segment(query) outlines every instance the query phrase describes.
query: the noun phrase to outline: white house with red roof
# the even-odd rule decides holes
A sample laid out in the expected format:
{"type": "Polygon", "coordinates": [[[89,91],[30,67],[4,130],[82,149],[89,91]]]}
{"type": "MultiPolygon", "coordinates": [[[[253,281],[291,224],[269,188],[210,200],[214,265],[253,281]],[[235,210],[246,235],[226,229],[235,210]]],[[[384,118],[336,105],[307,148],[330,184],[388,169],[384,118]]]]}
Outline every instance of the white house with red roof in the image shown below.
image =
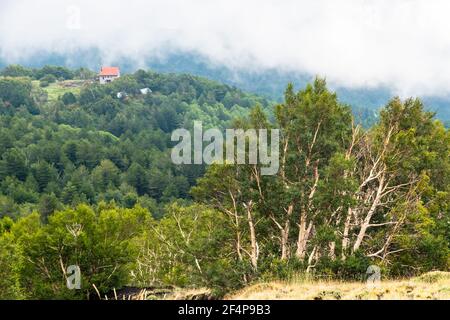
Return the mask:
{"type": "Polygon", "coordinates": [[[102,67],[100,72],[99,75],[98,74],[100,84],[104,84],[109,83],[120,77],[120,69],[117,67],[102,67]]]}

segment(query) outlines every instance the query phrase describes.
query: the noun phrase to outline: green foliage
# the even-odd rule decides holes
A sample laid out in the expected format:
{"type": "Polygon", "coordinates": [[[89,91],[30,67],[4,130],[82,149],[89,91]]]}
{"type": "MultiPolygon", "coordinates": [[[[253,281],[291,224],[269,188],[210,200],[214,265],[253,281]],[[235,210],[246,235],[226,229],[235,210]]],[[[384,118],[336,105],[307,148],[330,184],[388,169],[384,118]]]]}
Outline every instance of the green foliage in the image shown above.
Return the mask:
{"type": "Polygon", "coordinates": [[[42,68],[36,70],[33,72],[33,76],[35,79],[39,79],[44,80],[45,77],[51,76],[55,79],[59,79],[66,80],[73,79],[74,75],[73,71],[70,70],[64,67],[58,66],[53,66],[47,65],[42,68]]]}
{"type": "Polygon", "coordinates": [[[31,77],[33,74],[33,70],[27,68],[20,65],[10,65],[6,67],[0,72],[1,77],[2,76],[7,77],[31,77]]]}
{"type": "Polygon", "coordinates": [[[344,260],[335,260],[325,257],[318,262],[315,268],[317,275],[322,276],[326,276],[329,278],[335,278],[345,280],[357,281],[361,281],[365,280],[367,270],[369,266],[375,264],[370,259],[363,254],[357,253],[351,256],[344,260]]]}
{"type": "Polygon", "coordinates": [[[10,232],[13,223],[12,219],[4,218],[0,220],[0,296],[0,300],[13,299],[20,299],[24,297],[20,284],[20,279],[18,270],[21,268],[22,262],[22,258],[19,246],[15,242],[13,237],[10,232]]]}
{"type": "Polygon", "coordinates": [[[58,98],[47,100],[40,88],[23,76],[41,79],[41,84],[75,78],[86,79],[94,75],[89,71],[47,66],[39,70],[11,66],[3,70],[4,78],[0,78],[0,284],[0,298],[94,298],[94,284],[103,294],[126,285],[208,287],[220,294],[260,279],[288,279],[302,272],[344,279],[361,280],[370,264],[380,265],[387,276],[409,276],[436,269],[448,270],[450,263],[450,132],[416,99],[392,99],[381,112],[377,123],[368,130],[354,126],[350,107],[341,103],[336,94],[328,89],[324,80],[319,78],[296,93],[291,84],[286,89],[284,101],[271,110],[267,100],[209,80],[188,75],[162,74],[140,70],[105,85],[85,83],[77,92],[58,87],[58,98]],[[204,127],[280,129],[280,169],[274,176],[261,176],[261,165],[173,165],[170,159],[171,132],[180,126],[192,130],[193,120],[202,121],[204,127]],[[71,264],[79,265],[82,273],[82,290],[67,290],[64,271],[71,264]],[[117,99],[117,91],[127,92],[127,99],[117,99]],[[147,86],[152,94],[141,95],[139,90],[147,86]]]}
{"type": "MultiPolygon", "coordinates": [[[[383,267],[385,273],[393,276],[412,275],[437,268],[446,270],[449,266],[448,218],[449,210],[449,133],[425,111],[420,100],[409,99],[405,101],[394,98],[381,113],[380,123],[365,132],[359,127],[354,127],[348,107],[339,104],[336,95],[328,90],[323,80],[317,79],[313,84],[296,93],[288,86],[284,103],[276,106],[275,115],[282,136],[279,173],[272,177],[260,176],[257,166],[211,166],[192,191],[196,199],[216,208],[232,221],[238,231],[234,241],[243,247],[235,251],[235,259],[250,262],[253,267],[250,277],[287,277],[290,272],[313,272],[339,278],[360,278],[370,264],[378,264],[383,267]],[[297,261],[299,270],[290,270],[292,260],[297,261]],[[248,255],[240,255],[241,250],[248,255]]],[[[244,128],[255,128],[268,126],[256,108],[247,119],[238,120],[237,125],[244,128]]]]}
{"type": "Polygon", "coordinates": [[[50,195],[46,194],[42,195],[40,200],[39,202],[38,211],[40,214],[43,222],[48,222],[48,217],[52,214],[59,208],[61,207],[61,205],[58,200],[56,196],[52,193],[50,195]]]}
{"type": "Polygon", "coordinates": [[[220,213],[203,206],[197,205],[182,207],[175,203],[170,205],[164,218],[152,226],[145,235],[145,244],[142,248],[138,263],[139,268],[134,272],[138,284],[147,286],[154,285],[204,286],[214,289],[218,293],[225,289],[238,288],[242,283],[242,278],[235,260],[228,258],[232,249],[229,227],[226,221],[220,213]]]}
{"type": "MultiPolygon", "coordinates": [[[[252,97],[232,88],[199,78],[174,75],[162,75],[149,72],[141,71],[133,75],[126,75],[108,85],[88,84],[81,87],[79,96],[64,87],[58,87],[60,99],[49,101],[41,98],[37,88],[32,89],[30,80],[19,78],[2,78],[0,82],[6,86],[0,103],[4,116],[0,116],[0,162],[1,192],[11,201],[37,210],[43,214],[43,222],[58,204],[75,205],[85,202],[95,204],[102,200],[113,200],[121,206],[130,207],[137,203],[144,203],[153,209],[152,213],[159,216],[163,213],[165,203],[181,198],[189,199],[189,190],[204,171],[204,166],[190,166],[178,167],[171,164],[169,150],[171,146],[170,135],[173,130],[181,126],[192,128],[193,120],[203,120],[206,126],[218,126],[224,129],[227,122],[248,110],[241,106],[234,105],[230,110],[215,98],[223,100],[228,92],[245,105],[251,105],[252,97]],[[115,97],[118,90],[129,93],[129,99],[120,100],[115,97]],[[210,96],[212,105],[199,104],[200,96],[210,96]],[[35,108],[33,100],[37,102],[38,111],[31,114],[20,108],[22,104],[28,109],[35,108]],[[153,93],[143,97],[139,90],[144,87],[150,87],[153,93]]],[[[72,78],[71,71],[53,67],[33,70],[33,77],[43,81],[72,78]]],[[[86,72],[78,69],[75,74],[86,72]]],[[[4,213],[12,211],[6,207],[4,213]]]]}
{"type": "Polygon", "coordinates": [[[100,206],[96,212],[87,206],[80,206],[75,209],[60,211],[50,216],[47,224],[42,225],[37,214],[33,214],[21,219],[10,228],[9,237],[13,239],[12,243],[21,249],[21,265],[15,266],[20,286],[27,298],[40,299],[90,298],[95,294],[94,284],[102,294],[107,293],[114,288],[119,288],[127,283],[129,275],[128,269],[133,265],[137,250],[134,240],[144,229],[149,216],[147,211],[139,207],[131,209],[119,209],[114,207],[100,206]],[[69,290],[66,285],[66,270],[69,265],[76,265],[80,267],[82,284],[80,290],[69,290]]]}
{"type": "Polygon", "coordinates": [[[75,104],[77,102],[77,98],[75,96],[72,92],[67,92],[63,94],[61,98],[61,99],[65,106],[75,104]]]}
{"type": "Polygon", "coordinates": [[[57,81],[57,78],[52,74],[48,74],[40,78],[40,86],[43,87],[47,87],[48,85],[57,81]]]}
{"type": "Polygon", "coordinates": [[[14,108],[17,108],[23,105],[29,107],[33,107],[34,103],[31,96],[32,85],[30,80],[25,78],[0,78],[0,100],[3,100],[4,106],[6,107],[10,106],[14,108]]]}

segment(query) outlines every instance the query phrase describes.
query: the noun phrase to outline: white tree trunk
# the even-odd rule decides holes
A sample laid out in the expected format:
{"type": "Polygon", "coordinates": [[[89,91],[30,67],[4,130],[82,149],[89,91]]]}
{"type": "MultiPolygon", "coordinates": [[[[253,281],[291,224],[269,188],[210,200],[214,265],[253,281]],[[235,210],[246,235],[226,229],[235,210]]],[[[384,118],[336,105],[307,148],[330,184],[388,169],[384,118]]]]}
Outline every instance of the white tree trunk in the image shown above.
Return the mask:
{"type": "Polygon", "coordinates": [[[371,220],[372,217],[379,205],[385,185],[384,184],[385,179],[383,174],[380,179],[375,197],[372,202],[371,206],[366,215],[366,216],[361,224],[360,230],[358,234],[355,242],[353,248],[353,252],[355,252],[359,249],[366,234],[367,229],[370,224],[371,220]]]}
{"type": "Polygon", "coordinates": [[[257,270],[258,262],[259,251],[259,247],[257,241],[255,227],[252,210],[253,204],[252,200],[247,206],[246,204],[247,214],[247,218],[249,227],[250,235],[250,242],[251,246],[250,257],[252,266],[255,271],[257,270]]]}

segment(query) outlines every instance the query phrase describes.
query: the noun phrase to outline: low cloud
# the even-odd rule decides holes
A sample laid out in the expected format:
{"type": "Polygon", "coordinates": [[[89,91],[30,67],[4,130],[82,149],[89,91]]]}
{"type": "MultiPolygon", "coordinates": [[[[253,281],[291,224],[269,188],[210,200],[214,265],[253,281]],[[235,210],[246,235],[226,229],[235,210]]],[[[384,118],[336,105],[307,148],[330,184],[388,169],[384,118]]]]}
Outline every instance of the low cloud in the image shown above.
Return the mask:
{"type": "Polygon", "coordinates": [[[124,57],[143,67],[147,58],[163,57],[169,52],[185,51],[197,53],[205,57],[213,64],[222,64],[231,68],[253,70],[276,68],[280,70],[295,71],[326,76],[330,82],[346,87],[363,87],[390,86],[399,95],[446,95],[450,93],[450,23],[447,16],[450,11],[450,2],[443,0],[400,0],[396,1],[378,0],[307,1],[235,0],[144,0],[1,0],[0,5],[0,56],[10,62],[18,61],[41,51],[66,54],[82,49],[99,48],[104,62],[124,57]]]}

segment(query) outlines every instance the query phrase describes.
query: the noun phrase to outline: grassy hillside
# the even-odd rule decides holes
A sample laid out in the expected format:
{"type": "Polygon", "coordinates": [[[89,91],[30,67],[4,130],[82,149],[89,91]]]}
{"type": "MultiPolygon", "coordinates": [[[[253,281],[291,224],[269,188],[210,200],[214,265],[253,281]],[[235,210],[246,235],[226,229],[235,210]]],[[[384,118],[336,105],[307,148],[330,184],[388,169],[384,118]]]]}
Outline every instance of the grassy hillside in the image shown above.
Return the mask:
{"type": "MultiPolygon", "coordinates": [[[[450,272],[435,271],[426,273],[421,276],[408,279],[396,280],[381,280],[380,284],[368,285],[365,281],[356,282],[329,280],[329,281],[309,279],[302,276],[290,281],[281,281],[261,282],[244,288],[238,291],[226,295],[223,299],[228,300],[413,300],[450,300],[450,272]]],[[[186,289],[180,288],[148,288],[144,289],[132,288],[117,291],[107,296],[108,299],[117,300],[125,299],[140,300],[160,299],[167,300],[200,300],[218,298],[207,288],[186,289]]]]}
{"type": "Polygon", "coordinates": [[[279,281],[264,283],[260,283],[243,289],[226,297],[226,299],[243,299],[254,300],[277,299],[328,300],[388,300],[421,299],[446,300],[450,299],[450,272],[431,272],[415,278],[402,280],[390,280],[382,281],[377,285],[370,287],[366,283],[362,282],[322,281],[311,281],[305,280],[286,282],[279,282],[279,281]]]}

